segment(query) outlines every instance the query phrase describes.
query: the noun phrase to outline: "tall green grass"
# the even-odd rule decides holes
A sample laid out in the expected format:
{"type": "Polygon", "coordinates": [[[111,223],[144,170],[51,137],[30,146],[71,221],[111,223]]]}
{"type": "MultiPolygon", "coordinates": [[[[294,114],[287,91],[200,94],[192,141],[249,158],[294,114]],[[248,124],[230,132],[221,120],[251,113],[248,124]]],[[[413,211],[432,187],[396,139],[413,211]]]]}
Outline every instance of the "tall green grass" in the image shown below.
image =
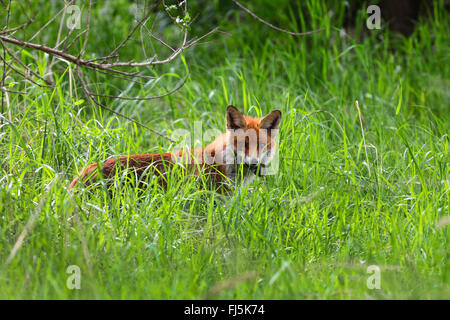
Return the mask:
{"type": "MultiPolygon", "coordinates": [[[[144,191],[119,181],[125,177],[116,176],[118,188],[111,197],[105,186],[83,189],[72,195],[66,190],[69,182],[84,165],[118,155],[169,151],[174,144],[86,102],[79,87],[70,95],[68,65],[58,63],[54,90],[21,83],[16,75],[7,76],[7,84],[27,95],[10,94],[0,133],[0,299],[106,299],[113,298],[182,299],[201,298],[260,299],[409,299],[450,298],[449,226],[438,222],[449,213],[449,43],[450,19],[442,3],[419,22],[409,39],[386,30],[365,30],[365,7],[354,18],[355,26],[344,29],[345,6],[339,2],[332,5],[322,1],[305,1],[303,5],[261,6],[251,8],[268,20],[275,13],[281,26],[297,31],[324,28],[314,36],[295,38],[267,28],[231,6],[214,1],[204,7],[195,33],[208,28],[207,16],[216,13],[214,22],[232,35],[220,35],[187,51],[183,58],[154,71],[165,77],[146,86],[136,86],[97,75],[103,92],[145,96],[168,91],[190,71],[188,82],[176,93],[158,101],[108,101],[109,106],[170,136],[177,129],[193,130],[194,121],[202,121],[203,130],[225,127],[224,108],[231,103],[250,115],[259,116],[277,107],[284,113],[280,132],[279,173],[235,190],[228,198],[198,188],[196,179],[174,171],[164,192],[152,180],[144,191]],[[68,265],[81,267],[81,290],[69,290],[66,285],[68,265]],[[367,285],[370,264],[381,268],[381,289],[370,290],[367,285]],[[27,231],[13,258],[8,259],[23,231],[27,231]],[[363,118],[354,106],[357,99],[363,118]]],[[[127,2],[122,1],[108,7],[116,14],[107,28],[100,3],[94,10],[96,24],[88,50],[104,55],[110,38],[117,42],[127,34],[127,2]]],[[[29,63],[45,71],[47,57],[31,52],[29,63]]],[[[132,59],[140,55],[131,50],[127,54],[132,59]]],[[[56,37],[50,31],[45,39],[56,37]]]]}

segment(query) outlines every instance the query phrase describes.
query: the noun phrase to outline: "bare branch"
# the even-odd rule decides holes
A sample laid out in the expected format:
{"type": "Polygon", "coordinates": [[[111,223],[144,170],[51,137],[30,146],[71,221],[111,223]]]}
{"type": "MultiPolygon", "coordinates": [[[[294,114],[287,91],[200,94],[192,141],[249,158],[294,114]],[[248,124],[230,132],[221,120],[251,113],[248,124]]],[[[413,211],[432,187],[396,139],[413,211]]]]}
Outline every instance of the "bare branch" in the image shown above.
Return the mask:
{"type": "Polygon", "coordinates": [[[48,86],[52,86],[52,83],[46,79],[42,77],[41,76],[26,65],[10,51],[9,50],[3,43],[0,39],[0,41],[2,44],[4,49],[15,61],[27,70],[27,71],[35,76],[46,83],[48,86]]]}
{"type": "Polygon", "coordinates": [[[109,70],[115,72],[118,70],[111,70],[112,68],[119,67],[129,67],[131,68],[165,64],[175,59],[182,52],[192,46],[200,40],[219,30],[216,28],[194,41],[187,43],[187,30],[184,35],[183,45],[174,52],[167,58],[163,60],[157,60],[153,57],[141,62],[117,62],[100,64],[102,63],[96,63],[91,60],[82,59],[60,50],[43,45],[27,42],[6,36],[0,35],[0,40],[13,44],[38,50],[45,52],[51,55],[54,55],[80,66],[83,66],[94,69],[109,70]]]}
{"type": "Polygon", "coordinates": [[[164,94],[155,96],[145,97],[129,97],[119,96],[104,94],[100,94],[90,93],[91,95],[118,99],[121,100],[128,100],[143,101],[148,100],[159,99],[167,96],[172,94],[177,91],[182,87],[183,87],[189,77],[189,73],[179,85],[170,91],[164,94]]]}
{"type": "Polygon", "coordinates": [[[5,92],[13,93],[18,94],[26,95],[27,93],[22,91],[18,91],[9,89],[1,88],[2,91],[5,92]]]}
{"type": "Polygon", "coordinates": [[[148,29],[144,24],[143,26],[145,30],[146,30],[148,35],[162,44],[168,48],[173,52],[175,52],[175,49],[174,49],[169,45],[159,38],[157,37],[151,32],[148,29]]]}
{"type": "Polygon", "coordinates": [[[78,58],[82,57],[85,51],[89,35],[90,26],[91,12],[91,0],[89,0],[88,10],[88,14],[87,23],[84,42],[82,47],[78,56],[78,58]]]}
{"type": "Polygon", "coordinates": [[[259,17],[247,8],[242,5],[242,4],[235,0],[231,0],[244,11],[249,14],[254,18],[264,24],[275,30],[288,34],[295,36],[301,36],[310,35],[318,32],[322,30],[322,29],[315,30],[301,33],[293,32],[280,28],[266,21],[259,17]]]}
{"type": "MultiPolygon", "coordinates": [[[[108,55],[101,57],[96,57],[86,51],[88,47],[89,35],[92,31],[95,23],[93,13],[92,0],[83,0],[83,6],[87,5],[87,21],[84,29],[73,36],[75,28],[70,28],[67,34],[63,34],[67,8],[75,2],[74,0],[64,0],[63,7],[43,25],[27,40],[14,35],[19,30],[24,30],[36,19],[30,19],[28,15],[24,12],[29,19],[26,23],[14,28],[9,28],[8,23],[0,32],[0,44],[3,48],[3,57],[0,56],[3,66],[3,73],[0,86],[2,95],[7,92],[4,87],[5,77],[9,70],[18,74],[24,79],[44,88],[43,82],[51,86],[53,77],[52,68],[60,59],[69,65],[69,80],[70,94],[72,98],[72,81],[76,79],[79,83],[87,99],[92,101],[96,105],[117,115],[135,123],[171,141],[170,139],[150,128],[102,104],[99,99],[103,97],[113,99],[143,101],[163,98],[174,93],[184,86],[189,76],[189,72],[174,88],[162,94],[153,95],[146,97],[126,97],[121,95],[105,94],[101,92],[95,93],[89,91],[89,85],[93,83],[85,78],[82,70],[94,70],[96,75],[100,74],[104,76],[124,79],[127,83],[144,85],[144,80],[157,79],[148,67],[161,65],[172,62],[185,51],[219,30],[216,28],[197,38],[189,38],[189,20],[187,19],[188,9],[187,0],[179,1],[175,6],[175,10],[185,18],[181,19],[172,15],[174,6],[167,7],[163,0],[154,0],[151,4],[146,2],[144,9],[139,11],[144,13],[135,16],[136,24],[131,27],[127,35],[108,55]],[[180,29],[179,35],[176,46],[155,34],[153,29],[161,12],[166,14],[180,29]],[[47,53],[51,59],[47,65],[46,76],[42,76],[20,59],[20,52],[25,48],[47,53]],[[140,29],[140,42],[144,58],[140,61],[128,61],[120,60],[119,52],[129,44],[137,29],[140,29]],[[39,35],[60,16],[55,46],[39,42],[39,35]],[[149,42],[154,52],[147,56],[145,39],[143,29],[148,35],[149,42]],[[153,39],[162,45],[157,47],[165,52],[166,56],[162,56],[155,50],[153,39]],[[84,37],[80,50],[75,52],[74,46],[79,40],[84,37]],[[146,27],[154,13],[151,29],[146,27]],[[11,46],[19,46],[18,50],[12,50],[11,46]],[[72,64],[76,66],[73,73],[72,64]]],[[[24,11],[26,6],[20,5],[24,11]]],[[[1,107],[3,112],[3,98],[1,107]]],[[[7,10],[11,10],[10,4],[7,10]]]]}
{"type": "Polygon", "coordinates": [[[175,141],[166,136],[147,126],[135,120],[106,106],[99,102],[94,98],[94,94],[90,92],[89,91],[83,79],[83,77],[82,73],[78,67],[76,70],[76,74],[85,95],[87,99],[89,99],[96,105],[106,110],[127,120],[137,124],[142,127],[158,135],[159,136],[172,142],[176,142],[175,141]]]}
{"type": "MultiPolygon", "coordinates": [[[[44,29],[54,21],[61,12],[65,11],[68,5],[67,4],[56,14],[33,35],[28,41],[29,42],[36,38],[44,29]]],[[[73,0],[70,2],[71,3],[73,0]]]]}
{"type": "MultiPolygon", "coordinates": [[[[4,62],[3,67],[3,71],[0,87],[1,88],[3,89],[5,80],[6,78],[6,58],[5,47],[3,43],[2,42],[3,51],[3,55],[2,59],[4,62]]],[[[8,8],[6,22],[6,29],[10,28],[9,27],[9,21],[11,5],[11,0],[9,0],[8,4],[8,8]]],[[[4,92],[5,91],[1,90],[1,104],[0,115],[3,116],[4,108],[4,92]]],[[[3,123],[3,119],[2,122],[0,123],[3,123]]]]}
{"type": "Polygon", "coordinates": [[[25,28],[35,20],[31,19],[25,23],[17,27],[12,28],[10,29],[4,30],[0,32],[0,35],[5,34],[13,34],[19,30],[20,30],[25,28]]]}
{"type": "MultiPolygon", "coordinates": [[[[73,40],[65,46],[64,46],[62,50],[63,52],[67,52],[74,43],[82,36],[87,32],[87,30],[83,30],[83,31],[79,33],[79,34],[75,36],[73,40]]],[[[74,28],[72,28],[69,34],[74,30],[74,28]]]]}
{"type": "MultiPolygon", "coordinates": [[[[12,70],[18,74],[23,78],[35,84],[40,87],[46,87],[36,82],[25,74],[16,68],[6,61],[6,58],[0,56],[0,59],[3,61],[4,65],[4,69],[6,70],[6,66],[7,66],[12,70]]],[[[4,79],[3,77],[1,87],[4,87],[4,79]]],[[[5,72],[3,76],[4,77],[6,76],[6,72],[5,72]]],[[[2,45],[4,46],[3,42],[2,45]]]]}
{"type": "MultiPolygon", "coordinates": [[[[118,51],[126,44],[126,42],[130,40],[132,36],[135,32],[141,25],[145,25],[145,23],[148,19],[151,13],[151,10],[149,10],[145,17],[141,20],[140,21],[136,19],[137,23],[138,22],[134,27],[129,33],[127,37],[106,57],[105,58],[101,58],[105,60],[110,58],[111,57],[115,56],[118,51]]],[[[159,3],[159,1],[157,1],[154,5],[155,8],[159,3]]]]}

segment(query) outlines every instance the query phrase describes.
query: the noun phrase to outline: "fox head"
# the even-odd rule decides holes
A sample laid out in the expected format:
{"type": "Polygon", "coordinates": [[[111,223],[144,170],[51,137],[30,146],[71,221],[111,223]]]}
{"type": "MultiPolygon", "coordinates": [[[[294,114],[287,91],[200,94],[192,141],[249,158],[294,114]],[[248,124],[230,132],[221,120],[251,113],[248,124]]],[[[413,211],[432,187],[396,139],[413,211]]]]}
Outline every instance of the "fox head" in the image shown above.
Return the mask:
{"type": "Polygon", "coordinates": [[[281,118],[281,111],[275,109],[262,118],[257,118],[244,115],[235,107],[231,105],[227,107],[226,116],[226,123],[227,131],[226,135],[227,143],[233,155],[233,161],[238,164],[243,164],[244,168],[255,174],[262,175],[265,171],[266,166],[271,162],[276,152],[277,144],[275,140],[278,134],[281,118]]]}

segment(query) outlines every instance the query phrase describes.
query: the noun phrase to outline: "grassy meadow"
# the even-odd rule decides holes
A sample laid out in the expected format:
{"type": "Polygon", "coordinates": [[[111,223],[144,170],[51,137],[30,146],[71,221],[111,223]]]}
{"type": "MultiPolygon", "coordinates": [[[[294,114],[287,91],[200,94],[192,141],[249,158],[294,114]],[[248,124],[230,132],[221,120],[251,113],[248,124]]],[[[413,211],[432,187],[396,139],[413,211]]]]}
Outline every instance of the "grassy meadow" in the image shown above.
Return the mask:
{"type": "MultiPolygon", "coordinates": [[[[134,97],[160,96],[181,84],[188,74],[187,82],[174,93],[160,99],[137,101],[102,98],[102,103],[171,138],[180,130],[193,130],[195,121],[200,121],[203,131],[211,129],[225,130],[225,108],[231,103],[248,115],[261,116],[276,108],[283,112],[279,143],[279,168],[277,174],[258,179],[225,197],[198,187],[198,179],[173,172],[164,191],[152,182],[144,191],[120,182],[123,176],[116,176],[117,187],[111,196],[104,184],[70,193],[66,187],[85,165],[119,155],[171,151],[178,145],[91,103],[73,78],[74,66],[37,51],[4,44],[44,78],[52,61],[54,88],[23,81],[18,73],[8,72],[4,86],[12,91],[4,100],[0,129],[0,299],[450,299],[449,158],[450,109],[449,105],[450,19],[442,0],[431,11],[422,14],[409,38],[390,31],[383,22],[380,30],[366,28],[366,5],[361,3],[350,17],[344,1],[273,1],[245,4],[259,16],[282,28],[296,32],[321,29],[313,35],[297,37],[273,30],[249,16],[230,1],[190,1],[189,13],[192,18],[191,33],[198,36],[217,26],[222,31],[204,39],[168,64],[147,69],[159,79],[137,84],[89,70],[90,91],[134,97]],[[69,289],[67,267],[79,266],[81,289],[69,289]],[[370,289],[367,284],[372,264],[380,269],[380,289],[370,289]]],[[[91,29],[86,49],[86,57],[106,56],[132,29],[134,1],[96,1],[92,8],[91,29]]],[[[37,21],[15,35],[27,40],[64,5],[57,1],[35,1],[30,9],[38,9],[37,21]]],[[[155,27],[162,38],[176,43],[181,31],[162,15],[155,27]]],[[[151,47],[142,48],[133,42],[120,52],[121,59],[140,61],[151,47]]],[[[60,23],[58,18],[33,42],[55,44],[60,23]]],[[[9,20],[10,28],[24,23],[19,5],[13,0],[9,20]]],[[[4,9],[0,15],[2,27],[7,15],[4,9]]],[[[83,6],[81,25],[86,22],[86,10],[83,6]]],[[[84,38],[80,37],[75,46],[82,46],[84,38]]]]}

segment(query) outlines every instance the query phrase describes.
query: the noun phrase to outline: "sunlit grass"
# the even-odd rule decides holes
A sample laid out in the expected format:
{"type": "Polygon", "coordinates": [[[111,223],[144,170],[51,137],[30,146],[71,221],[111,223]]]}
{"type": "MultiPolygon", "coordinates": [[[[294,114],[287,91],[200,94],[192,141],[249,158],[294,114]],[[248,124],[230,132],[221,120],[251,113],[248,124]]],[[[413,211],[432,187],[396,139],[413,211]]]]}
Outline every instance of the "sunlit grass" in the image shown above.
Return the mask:
{"type": "MultiPolygon", "coordinates": [[[[213,42],[195,47],[181,59],[158,71],[168,78],[148,87],[133,86],[126,95],[147,96],[165,92],[185,76],[188,65],[191,74],[185,86],[176,93],[163,99],[144,102],[110,101],[110,106],[169,136],[177,129],[193,130],[194,121],[202,121],[202,129],[224,129],[226,105],[233,104],[246,113],[256,116],[277,108],[283,112],[278,173],[236,190],[232,196],[226,197],[198,188],[196,179],[176,172],[170,177],[168,190],[163,190],[151,179],[146,190],[119,184],[112,197],[104,186],[82,189],[71,196],[66,189],[72,178],[87,164],[118,155],[166,151],[174,148],[173,144],[136,125],[111,115],[86,102],[81,90],[69,94],[69,70],[55,79],[55,90],[16,84],[26,95],[10,95],[0,134],[0,298],[127,298],[350,299],[450,298],[449,238],[448,225],[438,226],[438,221],[449,214],[449,107],[448,103],[449,55],[449,17],[445,10],[436,11],[431,18],[421,20],[410,39],[391,34],[386,30],[374,30],[363,37],[341,32],[342,19],[326,19],[328,10],[323,3],[308,1],[309,16],[300,18],[301,29],[326,28],[313,37],[295,38],[272,31],[237,13],[231,17],[242,23],[221,21],[222,28],[232,30],[232,37],[220,36],[213,42]],[[68,290],[66,267],[77,264],[81,270],[81,290],[68,290]],[[366,284],[369,264],[381,267],[381,290],[369,290],[366,284]],[[34,214],[35,219],[15,255],[6,263],[20,235],[34,214]],[[334,116],[324,112],[303,117],[316,110],[326,110],[334,116]],[[361,121],[354,103],[357,99],[361,110],[361,121]],[[365,146],[360,124],[364,127],[365,146]]],[[[102,79],[102,90],[115,92],[118,82],[102,79]]],[[[285,17],[279,21],[293,30],[300,30],[293,18],[285,17]]],[[[345,8],[338,5],[333,9],[339,18],[345,8]]],[[[292,9],[292,16],[306,13],[292,9]]],[[[45,65],[45,57],[34,62],[45,65]]]]}

